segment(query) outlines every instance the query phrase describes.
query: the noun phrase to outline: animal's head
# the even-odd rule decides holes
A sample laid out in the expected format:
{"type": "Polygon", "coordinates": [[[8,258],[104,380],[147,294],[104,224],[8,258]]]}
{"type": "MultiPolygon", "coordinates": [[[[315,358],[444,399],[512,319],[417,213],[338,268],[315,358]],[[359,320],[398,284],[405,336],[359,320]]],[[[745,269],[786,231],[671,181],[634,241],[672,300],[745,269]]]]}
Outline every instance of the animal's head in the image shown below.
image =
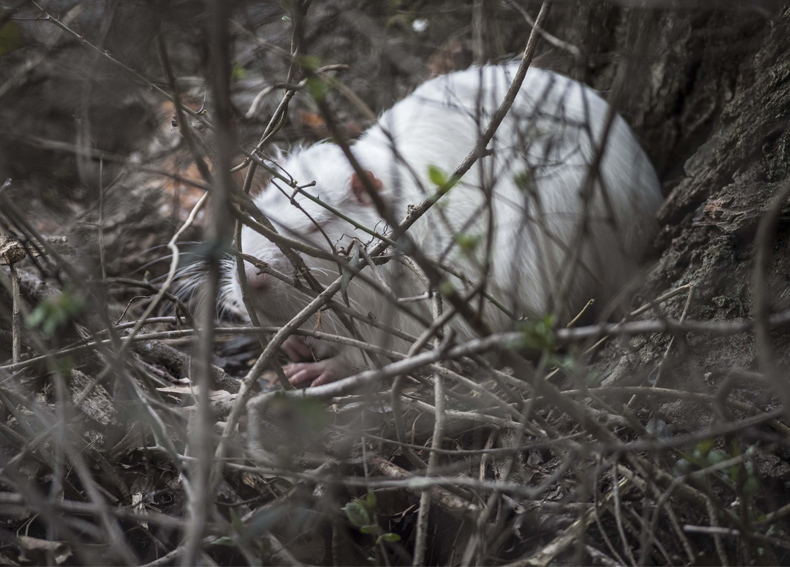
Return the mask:
{"type": "MultiPolygon", "coordinates": [[[[362,181],[353,169],[339,147],[333,144],[326,143],[299,150],[286,160],[282,169],[312,196],[368,228],[383,230],[381,220],[362,181]],[[304,187],[314,181],[315,185],[304,187]]],[[[254,200],[257,206],[283,236],[310,244],[327,252],[348,249],[354,237],[366,243],[371,237],[325,207],[309,198],[284,182],[276,179],[254,200]]],[[[245,273],[251,297],[259,313],[272,323],[281,324],[288,320],[309,301],[309,296],[272,274],[264,272],[251,263],[245,261],[245,273]]],[[[289,278],[294,278],[294,269],[279,247],[264,236],[248,226],[243,226],[241,244],[243,253],[255,257],[272,269],[289,278]]],[[[319,281],[327,285],[340,275],[336,263],[302,254],[304,260],[319,281]]],[[[242,308],[241,290],[234,259],[226,265],[225,300],[242,308]]],[[[374,174],[368,172],[370,186],[377,191],[383,187],[374,174]]]]}

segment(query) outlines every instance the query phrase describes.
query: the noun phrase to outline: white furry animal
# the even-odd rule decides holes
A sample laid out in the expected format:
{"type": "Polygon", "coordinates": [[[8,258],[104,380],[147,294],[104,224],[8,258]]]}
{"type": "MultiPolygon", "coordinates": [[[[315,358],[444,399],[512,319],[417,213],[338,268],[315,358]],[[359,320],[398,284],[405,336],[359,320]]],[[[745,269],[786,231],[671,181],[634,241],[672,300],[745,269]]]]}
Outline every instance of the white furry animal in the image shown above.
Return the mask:
{"type": "MultiPolygon", "coordinates": [[[[481,159],[443,199],[408,231],[427,255],[451,266],[475,283],[487,276],[487,291],[518,316],[556,311],[559,294],[567,300],[566,313],[575,313],[589,299],[608,300],[632,275],[636,262],[655,230],[654,214],[662,200],[657,174],[623,118],[614,116],[592,190],[585,193],[585,182],[603,137],[609,105],[589,87],[549,71],[529,69],[519,95],[488,147],[493,153],[481,159]],[[483,266],[490,233],[490,268],[485,276],[483,266]],[[569,262],[573,247],[579,248],[577,261],[569,262]]],[[[393,107],[352,146],[352,151],[398,219],[403,219],[409,205],[419,203],[437,188],[428,180],[430,167],[451,173],[469,153],[508,90],[516,65],[478,67],[431,79],[393,107]]],[[[317,181],[306,190],[372,230],[388,230],[338,145],[322,143],[293,152],[281,168],[301,184],[317,181]]],[[[254,201],[280,232],[329,251],[328,242],[347,249],[354,237],[374,246],[374,239],[303,196],[294,196],[300,207],[291,204],[292,188],[274,182],[254,201]]],[[[290,340],[283,346],[292,359],[310,360],[311,353],[325,360],[289,365],[284,370],[294,385],[316,385],[347,376],[366,362],[358,350],[307,341],[290,340]]],[[[245,272],[259,317],[272,324],[285,324],[313,297],[248,264],[245,272]]],[[[364,315],[370,314],[407,333],[418,334],[424,328],[411,317],[392,309],[385,298],[357,277],[347,290],[352,306],[364,315]]],[[[246,226],[242,233],[242,250],[289,276],[293,270],[276,245],[246,226]]],[[[426,289],[412,269],[395,260],[378,268],[392,289],[402,296],[420,296],[426,289]]],[[[390,340],[381,331],[356,322],[361,336],[370,342],[400,350],[408,347],[404,340],[390,340]]],[[[323,285],[339,277],[336,263],[303,256],[323,285]]],[[[491,329],[508,330],[513,320],[487,301],[484,314],[491,329]]],[[[243,308],[235,266],[228,269],[225,299],[243,308]]],[[[344,335],[350,333],[327,311],[321,316],[319,330],[344,335]]],[[[411,307],[430,319],[430,304],[411,303],[411,307]]],[[[452,324],[462,337],[471,335],[463,322],[453,320],[452,324]]],[[[457,290],[465,284],[451,277],[457,290]]],[[[315,318],[303,326],[314,329],[315,318]]]]}

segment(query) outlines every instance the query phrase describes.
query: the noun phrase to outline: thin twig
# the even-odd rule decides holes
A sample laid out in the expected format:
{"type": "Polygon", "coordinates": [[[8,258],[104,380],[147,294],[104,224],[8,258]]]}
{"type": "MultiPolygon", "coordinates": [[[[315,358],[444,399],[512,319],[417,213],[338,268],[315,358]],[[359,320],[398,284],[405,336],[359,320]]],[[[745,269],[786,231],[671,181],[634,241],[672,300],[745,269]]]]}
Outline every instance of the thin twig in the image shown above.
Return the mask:
{"type": "Polygon", "coordinates": [[[767,269],[772,255],[773,248],[772,244],[782,213],[782,207],[790,196],[790,182],[786,182],[777,192],[759,225],[755,239],[756,256],[753,273],[753,304],[754,330],[757,347],[757,354],[761,369],[767,378],[773,385],[782,400],[786,413],[786,419],[790,420],[790,385],[779,367],[775,357],[770,332],[771,325],[769,315],[771,307],[771,300],[770,291],[766,278],[767,269]]]}
{"type": "MultiPolygon", "coordinates": [[[[424,565],[427,547],[428,521],[431,501],[429,492],[426,490],[421,493],[417,524],[417,531],[413,563],[415,567],[424,565]]],[[[433,377],[434,387],[434,425],[432,447],[436,449],[441,447],[444,436],[446,417],[444,386],[443,377],[437,372],[433,377]]],[[[428,464],[426,473],[428,477],[436,475],[439,464],[440,453],[434,451],[429,454],[428,464]]],[[[441,318],[442,312],[441,297],[434,293],[433,302],[433,312],[434,318],[441,318]]],[[[434,344],[437,349],[440,345],[438,338],[434,344]]]]}
{"type": "Polygon", "coordinates": [[[21,335],[22,331],[21,324],[22,320],[21,315],[21,302],[19,282],[19,276],[13,263],[10,263],[9,266],[11,283],[12,305],[12,363],[17,365],[20,361],[21,349],[21,335]]]}

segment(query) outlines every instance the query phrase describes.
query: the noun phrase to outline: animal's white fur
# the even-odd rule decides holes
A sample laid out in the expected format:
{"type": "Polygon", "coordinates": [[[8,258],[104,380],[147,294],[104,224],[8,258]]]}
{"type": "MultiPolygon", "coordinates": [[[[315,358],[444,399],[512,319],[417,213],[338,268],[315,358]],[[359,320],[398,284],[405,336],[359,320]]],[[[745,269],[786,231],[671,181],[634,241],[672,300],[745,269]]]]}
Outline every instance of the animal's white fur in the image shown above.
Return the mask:
{"type": "MultiPolygon", "coordinates": [[[[520,92],[489,146],[494,155],[482,158],[440,202],[444,218],[432,210],[413,226],[409,233],[428,255],[438,257],[451,248],[446,260],[474,281],[481,276],[479,265],[485,247],[482,241],[471,258],[452,246],[454,231],[485,236],[488,218],[485,194],[481,187],[493,188],[493,244],[488,290],[518,314],[546,312],[558,291],[560,278],[585,203],[580,194],[602,136],[608,110],[606,102],[589,87],[549,71],[530,68],[520,92]]],[[[382,196],[395,207],[395,218],[402,219],[409,205],[419,203],[434,188],[427,177],[430,165],[451,173],[469,153],[507,91],[516,69],[515,65],[478,67],[429,80],[392,108],[351,147],[358,161],[382,182],[382,196]]],[[[588,227],[580,256],[581,266],[573,272],[568,308],[576,309],[591,297],[606,299],[625,282],[654,231],[653,215],[662,200],[656,173],[623,118],[615,115],[600,165],[601,180],[587,206],[588,227]]],[[[385,230],[373,206],[362,205],[350,189],[353,170],[337,145],[323,143],[295,151],[282,166],[299,183],[317,180],[310,192],[370,228],[385,230]]],[[[272,185],[254,201],[282,232],[328,249],[326,242],[311,220],[272,185]]],[[[310,298],[279,281],[271,280],[268,290],[254,299],[261,316],[273,324],[285,324],[310,298]]],[[[369,242],[370,238],[306,198],[296,198],[336,245],[347,246],[352,236],[369,242]]],[[[293,270],[276,246],[246,226],[242,232],[243,250],[289,275],[293,270]]],[[[375,291],[357,279],[347,292],[355,307],[380,318],[392,313],[375,291]]],[[[338,277],[337,265],[304,256],[320,281],[327,284],[338,277]]],[[[395,279],[406,296],[420,294],[418,280],[407,271],[395,279]]],[[[511,323],[500,311],[488,305],[485,315],[493,329],[505,330],[511,323]]],[[[240,291],[234,268],[230,270],[225,295],[240,305],[240,291]]],[[[408,316],[394,315],[393,324],[408,332],[419,333],[418,326],[408,316]]],[[[333,316],[321,317],[322,330],[348,335],[333,316]]],[[[343,351],[340,375],[349,373],[359,357],[343,351]]],[[[394,278],[395,261],[381,268],[386,277],[394,278]]],[[[380,344],[384,339],[374,331],[370,340],[380,344]]]]}

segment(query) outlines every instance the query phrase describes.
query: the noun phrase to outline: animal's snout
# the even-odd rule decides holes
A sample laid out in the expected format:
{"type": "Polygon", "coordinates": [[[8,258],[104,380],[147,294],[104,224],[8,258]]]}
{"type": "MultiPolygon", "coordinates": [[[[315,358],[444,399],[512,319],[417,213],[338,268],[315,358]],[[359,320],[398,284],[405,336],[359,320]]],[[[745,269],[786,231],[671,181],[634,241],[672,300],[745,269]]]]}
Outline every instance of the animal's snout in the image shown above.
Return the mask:
{"type": "Polygon", "coordinates": [[[271,286],[271,276],[268,274],[263,272],[257,267],[249,263],[245,263],[245,273],[248,286],[253,292],[260,293],[264,293],[268,291],[271,286]]]}

